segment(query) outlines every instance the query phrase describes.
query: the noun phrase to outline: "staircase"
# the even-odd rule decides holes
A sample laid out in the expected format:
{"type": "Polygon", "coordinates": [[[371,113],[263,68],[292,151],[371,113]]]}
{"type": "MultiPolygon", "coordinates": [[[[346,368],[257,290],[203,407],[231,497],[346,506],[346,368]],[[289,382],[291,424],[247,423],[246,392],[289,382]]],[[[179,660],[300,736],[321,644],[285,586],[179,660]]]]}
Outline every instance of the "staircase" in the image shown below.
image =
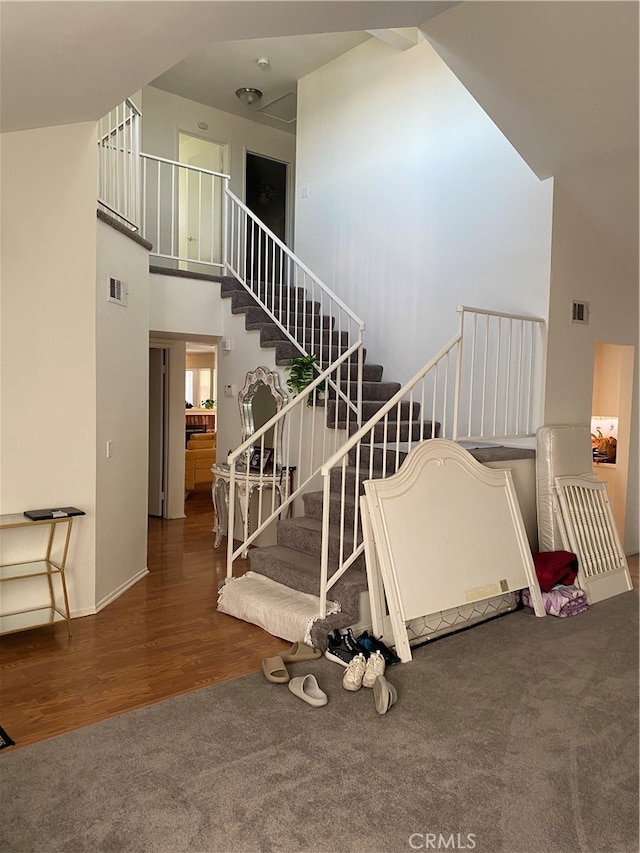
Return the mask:
{"type": "MultiPolygon", "coordinates": [[[[540,422],[542,375],[544,360],[544,321],[539,318],[459,306],[457,334],[405,384],[382,382],[383,366],[366,364],[363,321],[304,264],[230,189],[228,176],[140,152],[140,113],[129,100],[101,121],[98,143],[98,203],[128,229],[139,232],[154,246],[151,255],[176,264],[194,262],[222,275],[222,296],[232,299],[232,312],[245,314],[246,329],[259,330],[261,345],[275,350],[275,363],[284,366],[299,354],[316,354],[320,373],[311,384],[229,455],[229,529],[233,530],[235,490],[251,448],[264,449],[268,430],[274,443],[285,439],[284,466],[296,466],[296,487],[280,507],[273,499],[270,512],[251,533],[245,521],[242,541],[237,549],[232,535],[227,541],[227,581],[231,579],[234,560],[245,553],[266,526],[277,522],[277,545],[249,551],[253,571],[303,592],[319,595],[319,618],[312,632],[312,641],[322,649],[329,629],[354,623],[358,619],[360,595],[366,588],[359,504],[363,481],[395,472],[413,446],[436,436],[477,441],[530,438],[540,422]],[[195,187],[200,207],[194,239],[186,248],[180,243],[175,190],[181,184],[195,187]],[[324,427],[314,404],[321,382],[327,389],[324,427]],[[282,511],[299,499],[305,511],[303,516],[279,521],[282,511]],[[329,617],[328,600],[340,602],[340,611],[329,617]]],[[[260,473],[258,486],[275,492],[277,470],[260,473]]]]}
{"type": "MultiPolygon", "coordinates": [[[[251,570],[295,590],[316,596],[320,596],[322,537],[323,491],[306,491],[302,496],[304,515],[277,521],[277,545],[253,548],[248,553],[251,570]]],[[[356,466],[356,450],[350,452],[346,483],[338,470],[332,474],[329,517],[329,574],[339,567],[341,548],[350,552],[354,548],[353,531],[361,535],[359,508],[353,492],[363,493],[362,480],[395,472],[407,454],[363,448],[356,466]],[[352,531],[341,546],[340,529],[352,531]]],[[[313,329],[305,338],[305,350],[318,354],[324,363],[334,362],[349,346],[348,335],[335,332],[335,317],[320,313],[320,303],[309,301],[303,288],[275,287],[258,287],[256,293],[268,309],[288,307],[286,326],[294,337],[297,329],[309,326],[309,317],[314,314],[313,329]]],[[[259,331],[261,347],[275,349],[275,363],[284,366],[301,352],[252,295],[235,278],[226,277],[221,280],[221,297],[231,299],[231,313],[245,313],[245,329],[259,331]]],[[[310,635],[315,646],[324,650],[328,633],[334,629],[353,625],[359,621],[361,596],[367,589],[364,554],[360,554],[331,589],[329,598],[339,604],[339,612],[329,614],[315,622],[310,635]]],[[[419,420],[420,404],[402,401],[391,410],[386,436],[388,440],[406,442],[419,440],[420,436],[438,437],[440,424],[419,420]]],[[[365,352],[362,387],[362,421],[367,421],[400,391],[401,383],[383,381],[383,365],[367,364],[365,352]]],[[[326,427],[331,430],[343,430],[345,437],[358,432],[358,424],[348,417],[346,401],[338,398],[336,390],[328,387],[326,401],[326,427]]],[[[355,401],[357,363],[343,366],[341,392],[355,401]]],[[[383,441],[383,424],[377,429],[377,440],[383,441]]]]}

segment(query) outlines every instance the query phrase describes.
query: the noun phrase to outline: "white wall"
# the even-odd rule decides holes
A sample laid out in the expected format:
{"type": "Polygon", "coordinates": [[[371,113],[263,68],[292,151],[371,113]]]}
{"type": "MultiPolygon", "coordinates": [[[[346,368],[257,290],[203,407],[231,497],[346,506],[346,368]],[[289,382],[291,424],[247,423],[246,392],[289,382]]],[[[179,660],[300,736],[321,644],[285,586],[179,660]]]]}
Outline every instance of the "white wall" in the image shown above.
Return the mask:
{"type": "Polygon", "coordinates": [[[591,162],[574,173],[557,176],[555,184],[553,253],[546,391],[545,424],[589,423],[591,415],[595,347],[598,342],[634,347],[633,398],[630,405],[630,433],[624,546],[628,554],[637,553],[640,548],[639,525],[639,455],[640,437],[638,403],[638,357],[639,335],[638,325],[637,188],[635,210],[621,203],[628,195],[627,190],[616,194],[616,186],[621,179],[638,188],[638,163],[629,158],[621,176],[620,167],[625,161],[618,155],[591,162]],[[626,211],[625,230],[632,224],[636,231],[635,255],[624,250],[624,241],[620,244],[616,224],[621,210],[626,211]],[[570,323],[570,306],[573,299],[590,302],[590,321],[588,327],[570,323]],[[612,211],[601,225],[594,221],[593,209],[612,211]]]}
{"type": "Polygon", "coordinates": [[[292,163],[295,158],[295,137],[289,133],[258,124],[250,120],[206,106],[152,87],[144,87],[142,95],[142,152],[178,161],[178,132],[182,132],[228,145],[228,161],[226,165],[231,177],[230,187],[240,198],[244,199],[244,168],[246,151],[292,163]],[[206,122],[209,126],[206,132],[198,128],[198,122],[206,122]]]}
{"type": "Polygon", "coordinates": [[[405,381],[456,332],[456,305],[462,304],[529,313],[546,318],[548,310],[552,183],[539,181],[426,41],[403,53],[372,39],[299,81],[298,91],[296,251],[304,261],[366,321],[367,361],[384,364],[387,379],[405,381]]]}
{"type": "MultiPolygon", "coordinates": [[[[0,512],[7,513],[58,505],[76,505],[88,514],[76,520],[68,560],[68,577],[71,609],[75,614],[93,612],[95,599],[96,479],[95,445],[96,431],[96,326],[95,322],[96,218],[96,133],[94,122],[5,134],[1,138],[2,278],[0,457],[0,512]]],[[[30,593],[13,584],[5,602],[12,608],[9,596],[15,592],[22,600],[30,593]]]]}
{"type": "Polygon", "coordinates": [[[146,571],[147,541],[148,453],[148,328],[149,306],[149,251],[98,219],[96,278],[96,385],[97,413],[96,449],[97,489],[96,516],[96,603],[99,609],[127,588],[146,571]],[[122,280],[128,291],[127,308],[107,301],[110,276],[122,280]],[[111,441],[112,456],[107,459],[106,442],[111,441]]]}
{"type": "Polygon", "coordinates": [[[184,334],[186,338],[194,338],[201,335],[218,336],[223,334],[223,303],[220,297],[220,282],[153,273],[150,277],[149,328],[154,333],[166,332],[184,334]]]}

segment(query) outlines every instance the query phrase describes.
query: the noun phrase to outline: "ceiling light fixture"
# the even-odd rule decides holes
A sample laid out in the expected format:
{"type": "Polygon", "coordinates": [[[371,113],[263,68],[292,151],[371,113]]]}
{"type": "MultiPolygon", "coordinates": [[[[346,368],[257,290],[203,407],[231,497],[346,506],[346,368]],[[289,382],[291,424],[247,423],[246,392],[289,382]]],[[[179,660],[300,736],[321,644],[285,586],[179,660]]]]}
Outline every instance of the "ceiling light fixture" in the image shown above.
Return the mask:
{"type": "Polygon", "coordinates": [[[262,92],[255,88],[247,87],[243,87],[236,90],[235,94],[243,103],[249,106],[258,101],[262,98],[262,92]]]}

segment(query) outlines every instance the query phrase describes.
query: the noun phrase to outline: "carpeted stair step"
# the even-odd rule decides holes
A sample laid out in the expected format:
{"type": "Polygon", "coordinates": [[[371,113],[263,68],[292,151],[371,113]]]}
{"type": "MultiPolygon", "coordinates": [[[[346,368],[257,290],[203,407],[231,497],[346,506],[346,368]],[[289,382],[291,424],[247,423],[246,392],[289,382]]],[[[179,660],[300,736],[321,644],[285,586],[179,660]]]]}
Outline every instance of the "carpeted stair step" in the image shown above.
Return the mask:
{"type": "MultiPolygon", "coordinates": [[[[305,299],[303,295],[292,293],[286,298],[272,300],[270,293],[263,296],[262,301],[278,316],[283,316],[286,323],[286,317],[292,317],[298,314],[305,314],[309,317],[314,314],[319,316],[320,308],[320,303],[305,299]]],[[[220,295],[224,298],[232,298],[232,313],[241,313],[249,307],[261,307],[258,296],[250,292],[238,284],[236,290],[229,290],[225,293],[220,295]]]]}
{"type": "Polygon", "coordinates": [[[359,461],[359,467],[369,470],[369,465],[372,458],[373,460],[373,469],[377,471],[382,471],[384,466],[387,472],[395,471],[402,463],[408,454],[405,450],[400,450],[397,455],[395,448],[384,450],[381,448],[375,447],[371,448],[368,444],[362,443],[358,452],[356,447],[349,451],[348,458],[349,466],[355,466],[357,458],[359,461]],[[397,464],[397,456],[399,460],[397,464]]]}
{"type": "MultiPolygon", "coordinates": [[[[374,443],[382,444],[386,438],[387,442],[419,441],[427,438],[438,437],[440,425],[437,421],[433,425],[431,421],[415,422],[401,421],[399,428],[396,420],[389,417],[385,432],[384,418],[373,428],[374,443]]],[[[359,431],[356,424],[349,422],[349,434],[352,435],[359,431]]],[[[346,421],[338,421],[337,429],[347,429],[346,421]]],[[[368,434],[365,440],[370,441],[368,434]]]]}
{"type": "MultiPolygon", "coordinates": [[[[362,387],[362,397],[363,401],[387,401],[393,397],[401,388],[400,383],[393,382],[371,381],[367,381],[363,380],[362,387]]],[[[355,402],[357,398],[357,384],[356,377],[350,382],[341,382],[340,386],[341,392],[355,402]]],[[[335,399],[336,393],[335,388],[329,388],[327,395],[328,399],[335,399]]]]}
{"type": "MultiPolygon", "coordinates": [[[[276,365],[288,365],[291,359],[300,355],[301,351],[293,342],[277,340],[260,344],[264,347],[273,347],[276,351],[276,365]]],[[[339,350],[335,347],[332,347],[330,353],[326,347],[322,347],[316,354],[321,356],[323,369],[335,361],[344,350],[339,350]]],[[[363,356],[366,360],[366,350],[363,348],[363,356]]],[[[348,364],[352,363],[352,359],[349,359],[348,364]]]]}
{"type": "MultiPolygon", "coordinates": [[[[322,520],[323,504],[323,494],[321,490],[314,492],[307,492],[302,495],[305,512],[305,516],[311,519],[322,520]]],[[[340,495],[336,492],[330,492],[329,515],[330,525],[336,525],[340,524],[342,510],[341,506],[340,495]]],[[[344,515],[345,525],[352,529],[356,512],[354,495],[346,493],[345,498],[344,515]]]]}
{"type": "MultiPolygon", "coordinates": [[[[286,586],[319,597],[320,587],[320,559],[279,545],[249,550],[250,569],[286,586]]],[[[314,623],[311,634],[312,644],[323,651],[326,647],[327,634],[335,628],[342,628],[352,625],[359,620],[360,594],[367,590],[366,571],[360,567],[346,572],[329,591],[328,598],[339,603],[340,611],[314,623]]]]}
{"type": "MultiPolygon", "coordinates": [[[[306,292],[304,287],[298,287],[277,283],[273,285],[268,283],[248,281],[249,289],[262,295],[266,293],[278,296],[282,295],[284,299],[289,298],[306,299],[306,292]]],[[[243,284],[233,276],[227,276],[222,279],[221,286],[221,296],[227,296],[234,292],[246,290],[243,284]]]]}
{"type": "MultiPolygon", "coordinates": [[[[344,470],[340,467],[333,468],[330,473],[330,484],[331,491],[337,495],[344,487],[346,495],[355,495],[356,483],[357,478],[359,489],[359,494],[364,494],[363,481],[370,479],[377,479],[382,477],[383,473],[383,468],[376,468],[370,469],[369,465],[361,464],[359,470],[354,466],[347,466],[344,470]]],[[[386,476],[393,474],[400,466],[406,457],[406,454],[400,456],[397,466],[395,457],[389,461],[389,464],[385,472],[386,476]]]]}
{"type": "MultiPolygon", "coordinates": [[[[326,330],[323,331],[317,330],[312,334],[308,328],[302,336],[302,329],[291,328],[291,332],[294,338],[304,345],[306,351],[316,351],[319,345],[326,347],[330,344],[335,347],[340,346],[345,350],[349,347],[349,337],[347,332],[338,332],[326,330]]],[[[262,346],[275,340],[288,340],[286,332],[271,322],[271,324],[260,327],[260,341],[262,346]]]]}
{"type": "MultiPolygon", "coordinates": [[[[292,334],[298,329],[302,328],[305,323],[308,326],[313,325],[314,330],[322,329],[328,331],[332,330],[335,324],[335,318],[329,315],[321,315],[316,313],[311,316],[300,313],[292,314],[284,318],[287,322],[283,324],[290,330],[292,334]]],[[[258,306],[254,306],[247,308],[245,322],[246,328],[252,330],[258,330],[264,326],[274,325],[274,321],[267,313],[264,309],[258,306]]]]}
{"type": "MultiPolygon", "coordinates": [[[[376,364],[367,364],[366,361],[363,365],[363,382],[381,382],[383,374],[383,366],[376,364]]],[[[357,359],[340,367],[340,375],[343,380],[350,378],[351,382],[357,381],[358,371],[357,359]]]]}
{"type": "MultiPolygon", "coordinates": [[[[303,516],[280,521],[277,525],[277,544],[320,558],[322,541],[322,525],[320,520],[303,516]]],[[[340,557],[340,543],[339,532],[330,530],[328,559],[330,569],[337,567],[340,557]]],[[[344,544],[344,553],[349,554],[352,549],[352,526],[345,531],[344,544]]],[[[354,566],[365,568],[364,553],[354,561],[354,566]]]]}
{"type": "MultiPolygon", "coordinates": [[[[398,408],[400,412],[400,422],[418,418],[420,411],[420,404],[416,402],[410,405],[409,401],[401,401],[400,404],[393,407],[388,414],[389,423],[398,421],[398,408]]],[[[363,422],[367,421],[377,413],[384,404],[385,401],[375,400],[368,400],[362,402],[362,416],[363,422]]],[[[329,399],[327,402],[327,424],[333,427],[336,417],[336,400],[329,399]]],[[[337,401],[337,421],[341,422],[346,420],[347,404],[344,400],[337,401]]]]}

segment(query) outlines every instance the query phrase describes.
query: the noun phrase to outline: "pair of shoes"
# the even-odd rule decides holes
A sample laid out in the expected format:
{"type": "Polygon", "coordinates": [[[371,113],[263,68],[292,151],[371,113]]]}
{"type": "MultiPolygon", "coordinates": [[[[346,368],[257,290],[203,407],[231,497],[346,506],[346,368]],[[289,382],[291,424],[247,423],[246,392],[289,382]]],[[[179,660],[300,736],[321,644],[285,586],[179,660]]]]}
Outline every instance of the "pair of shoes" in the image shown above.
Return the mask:
{"type": "Polygon", "coordinates": [[[290,691],[308,704],[314,707],[320,707],[326,705],[328,701],[328,697],[320,688],[315,677],[311,674],[307,674],[306,676],[298,677],[291,679],[288,686],[290,691]]]}
{"type": "Polygon", "coordinates": [[[353,636],[352,629],[347,627],[345,634],[341,634],[339,630],[335,629],[332,633],[328,635],[325,656],[327,659],[346,667],[357,654],[362,654],[368,656],[366,650],[360,646],[353,636]]]}
{"type": "Polygon", "coordinates": [[[380,652],[376,650],[367,660],[362,653],[355,655],[348,665],[344,674],[342,682],[344,688],[351,691],[357,691],[363,686],[367,688],[373,688],[378,677],[383,675],[385,668],[385,663],[384,658],[380,652]]]}
{"type": "Polygon", "coordinates": [[[381,715],[385,714],[397,701],[397,692],[395,687],[387,681],[384,675],[379,675],[376,679],[373,688],[374,698],[376,710],[381,715]]]}
{"type": "Polygon", "coordinates": [[[320,650],[307,645],[301,642],[295,642],[288,651],[262,661],[262,669],[265,676],[268,680],[274,683],[285,683],[289,682],[289,674],[286,668],[285,664],[303,661],[315,660],[321,656],[320,650]]]}
{"type": "Polygon", "coordinates": [[[380,651],[384,658],[387,666],[391,666],[400,663],[400,658],[380,640],[369,635],[368,631],[364,631],[355,641],[359,646],[369,652],[380,651]]]}

